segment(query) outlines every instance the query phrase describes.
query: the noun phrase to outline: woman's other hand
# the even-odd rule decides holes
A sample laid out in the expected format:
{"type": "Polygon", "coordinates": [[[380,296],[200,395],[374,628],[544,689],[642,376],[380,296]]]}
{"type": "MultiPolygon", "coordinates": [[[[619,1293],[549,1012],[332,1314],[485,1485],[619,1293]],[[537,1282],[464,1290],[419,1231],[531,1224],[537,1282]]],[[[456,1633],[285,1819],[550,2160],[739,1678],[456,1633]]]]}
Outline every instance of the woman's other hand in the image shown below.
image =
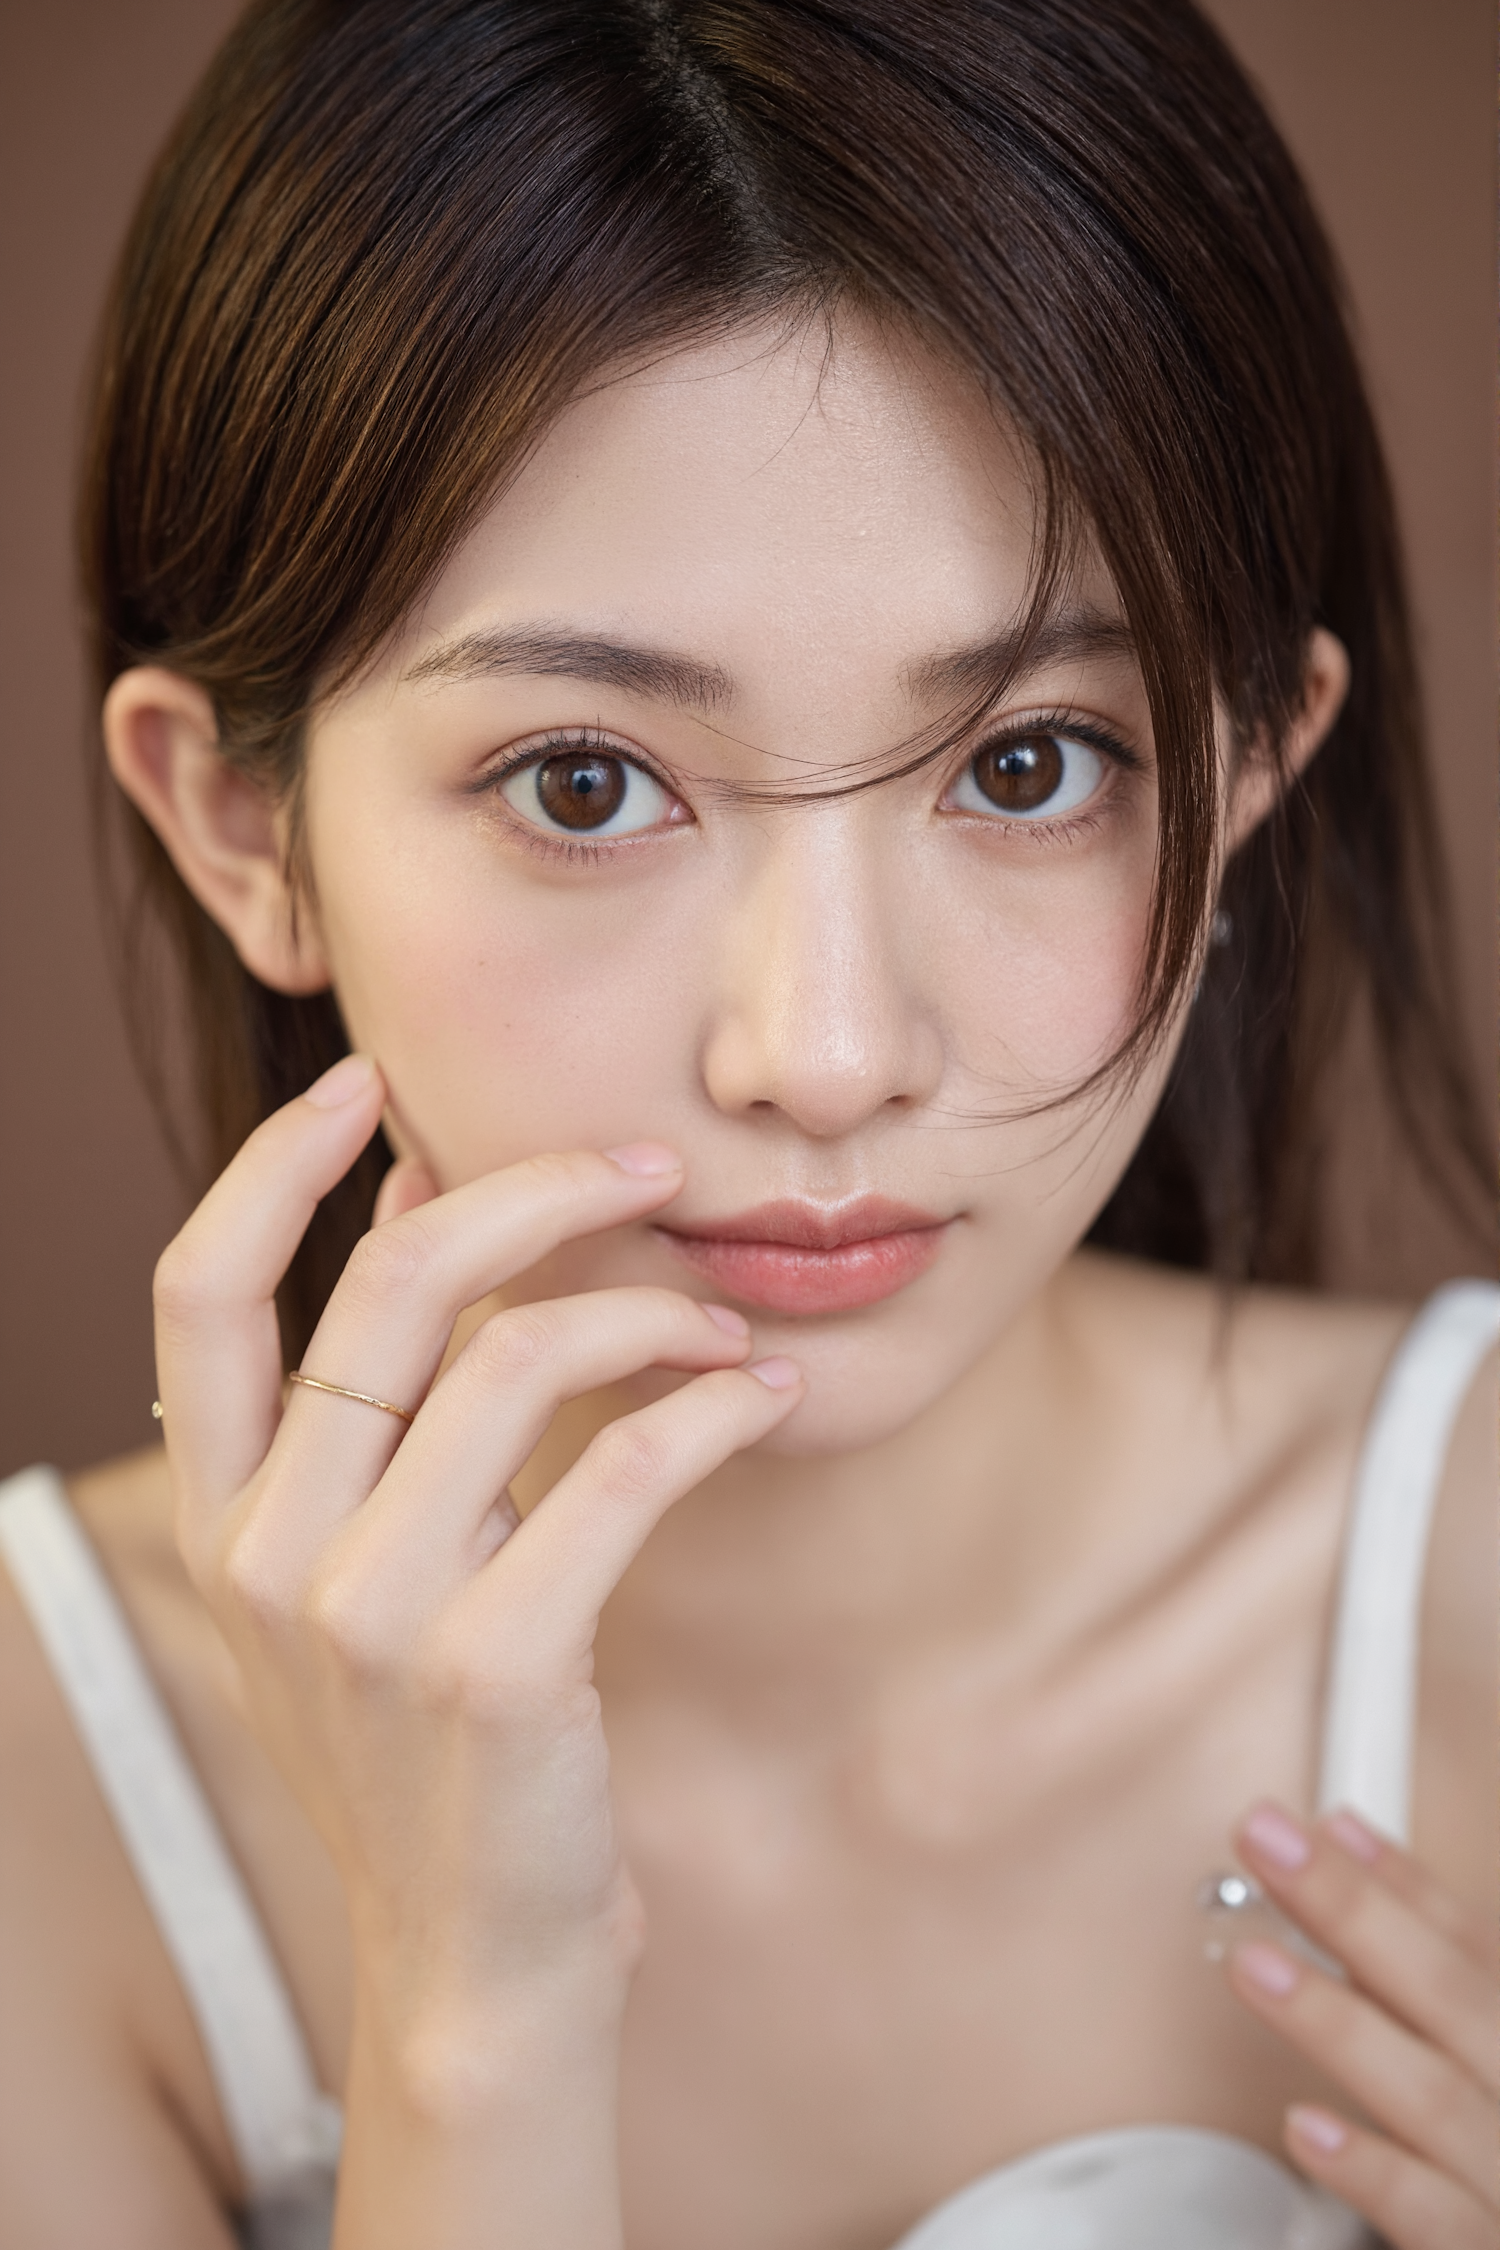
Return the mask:
{"type": "Polygon", "coordinates": [[[1349,1973],[1346,1984],[1271,1944],[1240,1945],[1230,1956],[1230,1981],[1243,2001],[1347,2090],[1378,2131],[1319,2107],[1292,2107],[1286,2119],[1286,2146],[1301,2168],[1365,2216],[1395,2250],[1496,2250],[1500,2242],[1500,1999],[1491,1934],[1412,1857],[1342,1810],[1307,1828],[1277,1805],[1252,1810],[1236,1836],[1236,1849],[1281,1910],[1349,1973]]]}
{"type": "Polygon", "coordinates": [[[357,1246],[307,1350],[308,1374],[409,1410],[412,1421],[324,1390],[284,1389],[273,1297],[313,1210],[375,1130],[385,1091],[373,1064],[352,1056],[258,1129],[164,1255],[157,1275],[158,1367],[180,1539],[189,1568],[237,1655],[262,1734],[326,1840],[345,1886],[355,1947],[356,2002],[339,2241],[376,2246],[613,2245],[619,2228],[613,2149],[615,2043],[641,1935],[639,1908],[617,1849],[591,1652],[600,1608],[664,1510],[733,1452],[773,1429],[800,1393],[789,1362],[744,1371],[749,1332],[739,1316],[660,1288],[609,1289],[504,1311],[486,1321],[440,1374],[455,1319],[566,1239],[643,1219],[678,1192],[682,1168],[668,1149],[545,1155],[430,1200],[430,1183],[393,1179],[380,1223],[357,1246]],[[606,1427],[523,1522],[507,1489],[562,1402],[656,1365],[697,1378],[606,1427]]]}

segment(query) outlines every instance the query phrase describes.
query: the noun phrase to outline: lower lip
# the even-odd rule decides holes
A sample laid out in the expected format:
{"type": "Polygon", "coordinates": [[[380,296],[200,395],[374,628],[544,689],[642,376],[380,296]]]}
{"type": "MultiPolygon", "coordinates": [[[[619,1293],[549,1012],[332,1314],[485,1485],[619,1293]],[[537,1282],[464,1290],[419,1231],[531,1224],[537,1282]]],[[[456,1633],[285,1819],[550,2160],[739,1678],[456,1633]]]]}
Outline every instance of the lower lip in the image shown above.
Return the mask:
{"type": "Polygon", "coordinates": [[[659,1229],[680,1257],[727,1295],[774,1311],[804,1315],[852,1310],[881,1301],[902,1289],[928,1269],[938,1254],[945,1228],[940,1225],[853,1242],[831,1251],[809,1250],[781,1243],[684,1236],[659,1229]]]}

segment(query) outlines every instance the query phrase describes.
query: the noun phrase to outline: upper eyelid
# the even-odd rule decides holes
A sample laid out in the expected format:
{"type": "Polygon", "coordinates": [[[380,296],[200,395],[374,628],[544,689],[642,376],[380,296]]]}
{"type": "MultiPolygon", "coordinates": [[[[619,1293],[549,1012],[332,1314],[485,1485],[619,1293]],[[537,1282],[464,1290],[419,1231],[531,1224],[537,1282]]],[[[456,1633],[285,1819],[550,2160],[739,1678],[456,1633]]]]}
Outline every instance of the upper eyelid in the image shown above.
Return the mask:
{"type": "Polygon", "coordinates": [[[998,739],[1022,739],[1035,734],[1053,735],[1079,741],[1127,767],[1141,771],[1148,764],[1144,754],[1126,738],[1126,731],[1103,719],[1072,710],[1053,708],[995,717],[982,717],[975,725],[959,758],[963,764],[988,742],[998,739]]]}
{"type": "Polygon", "coordinates": [[[496,755],[479,773],[471,786],[480,791],[532,765],[545,763],[550,756],[570,750],[589,750],[637,767],[660,787],[680,800],[681,787],[635,745],[627,749],[600,730],[586,726],[546,730],[527,747],[513,747],[496,755]]]}
{"type": "MultiPolygon", "coordinates": [[[[1018,714],[996,721],[979,720],[950,766],[940,794],[945,798],[983,748],[996,742],[1021,741],[1036,735],[1050,735],[1079,742],[1100,756],[1117,772],[1141,774],[1148,762],[1112,725],[1071,712],[1056,711],[1018,714]]],[[[1009,825],[1037,832],[1064,827],[1084,814],[1086,806],[1051,818],[1043,811],[1031,818],[995,813],[994,826],[1009,825]]],[[[954,817],[964,817],[961,807],[954,817]]]]}

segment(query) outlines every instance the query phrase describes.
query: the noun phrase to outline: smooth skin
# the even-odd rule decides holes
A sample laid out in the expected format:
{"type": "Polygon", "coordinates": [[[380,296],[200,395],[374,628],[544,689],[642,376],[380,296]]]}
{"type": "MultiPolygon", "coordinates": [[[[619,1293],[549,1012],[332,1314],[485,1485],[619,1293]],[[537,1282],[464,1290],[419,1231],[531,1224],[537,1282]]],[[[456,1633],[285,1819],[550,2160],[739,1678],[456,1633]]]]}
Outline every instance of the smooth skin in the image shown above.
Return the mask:
{"type": "MultiPolygon", "coordinates": [[[[1487,1398],[1467,1404],[1444,1489],[1426,1615],[1416,1860],[1323,1823],[1304,1867],[1265,1866],[1253,1801],[1309,1799],[1329,1598],[1362,1425],[1406,1313],[1251,1290],[1229,1312],[1203,1282],[1077,1250],[1160,1092],[1171,1043],[1109,1101],[1037,1110],[1103,1060],[1130,1020],[1155,852],[1149,714],[1106,578],[1085,560],[1070,591],[1075,627],[967,738],[922,772],[811,808],[747,801],[736,789],[843,776],[952,718],[954,655],[993,639],[1021,610],[1033,527],[1025,476],[984,405],[935,362],[850,323],[833,340],[768,331],[697,345],[572,407],[365,674],[325,702],[311,730],[297,868],[287,818],[224,762],[202,692],[158,667],[127,673],[105,711],[112,766],[255,973],[288,991],[335,987],[359,1053],[255,1134],[161,1262],[157,1321],[168,1447],[74,1487],[265,1914],[326,2081],[349,2105],[339,2249],[879,2250],[948,2191],[1045,2141],[1113,2124],[1177,2119],[1281,2146],[1409,2250],[1495,2242],[1492,1960],[1475,1935],[1494,1850],[1474,1776],[1488,1757],[1487,1398]],[[946,1222],[932,1267],[882,1303],[807,1319],[719,1303],[652,1221],[698,1224],[786,1196],[834,1207],[876,1193],[946,1222]],[[309,1372],[418,1410],[414,1423],[280,1382],[271,1297],[309,1214],[382,1118],[401,1158],[306,1356],[309,1372]],[[1208,1969],[1189,1901],[1236,1848],[1353,1981],[1208,1969]],[[629,763],[633,824],[591,846],[549,831],[525,775],[560,736],[629,763]],[[1073,805],[1023,822],[975,803],[967,762],[994,727],[1066,737],[1073,805]],[[1445,2006],[1414,2002],[1438,1960],[1445,2006]]],[[[26,1629],[7,1597],[0,1686],[23,1805],[0,1864],[9,2005],[0,2020],[8,2239],[220,2250],[236,2179],[201,2051],[26,1629]]],[[[1288,767],[1312,756],[1345,691],[1344,652],[1315,633],[1288,767]]],[[[1224,854],[1274,802],[1273,762],[1224,744],[1224,854]]]]}

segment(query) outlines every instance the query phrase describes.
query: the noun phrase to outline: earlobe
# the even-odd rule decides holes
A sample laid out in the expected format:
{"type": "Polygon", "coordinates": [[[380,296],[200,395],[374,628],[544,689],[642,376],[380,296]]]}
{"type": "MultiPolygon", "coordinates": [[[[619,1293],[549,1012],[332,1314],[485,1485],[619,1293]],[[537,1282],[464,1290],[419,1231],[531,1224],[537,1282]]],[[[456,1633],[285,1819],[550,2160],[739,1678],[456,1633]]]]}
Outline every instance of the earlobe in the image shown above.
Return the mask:
{"type": "Polygon", "coordinates": [[[1235,778],[1226,846],[1231,854],[1274,809],[1287,785],[1300,776],[1336,721],[1348,692],[1351,665],[1342,641],[1320,626],[1309,635],[1305,659],[1302,704],[1288,731],[1280,760],[1254,755],[1246,758],[1235,778]]]}
{"type": "Polygon", "coordinates": [[[304,903],[298,911],[286,865],[284,826],[273,799],[223,757],[212,702],[198,685],[163,667],[140,667],[125,672],[111,685],[103,708],[105,750],[114,778],[156,832],[187,887],[230,938],[243,962],[261,982],[287,993],[309,993],[326,988],[330,976],[312,916],[304,903]]]}

